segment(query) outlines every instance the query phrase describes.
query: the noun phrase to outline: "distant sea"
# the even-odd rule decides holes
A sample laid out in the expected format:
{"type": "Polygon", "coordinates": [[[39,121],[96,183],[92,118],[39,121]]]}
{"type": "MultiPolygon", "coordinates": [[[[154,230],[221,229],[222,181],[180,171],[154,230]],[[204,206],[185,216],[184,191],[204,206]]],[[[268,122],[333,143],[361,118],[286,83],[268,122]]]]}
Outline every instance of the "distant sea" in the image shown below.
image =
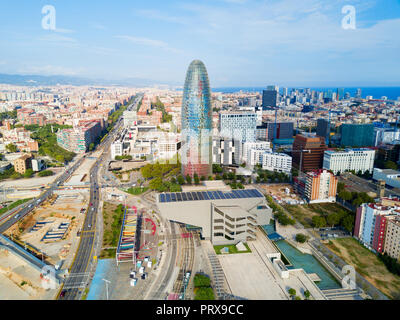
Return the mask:
{"type": "MultiPolygon", "coordinates": [[[[379,99],[385,96],[390,100],[397,100],[400,96],[400,87],[359,87],[362,91],[362,97],[371,96],[375,99],[379,99]]],[[[241,91],[246,92],[261,92],[267,88],[265,87],[224,87],[220,88],[212,88],[212,92],[233,93],[241,91]]],[[[312,90],[326,92],[330,90],[336,93],[337,87],[308,87],[312,90]]],[[[348,88],[344,87],[344,93],[349,92],[353,98],[356,94],[357,88],[355,87],[348,88]]],[[[297,87],[294,89],[306,89],[306,87],[297,87]]],[[[294,87],[288,87],[289,92],[294,87]]],[[[281,93],[282,91],[282,87],[280,87],[281,93]]]]}

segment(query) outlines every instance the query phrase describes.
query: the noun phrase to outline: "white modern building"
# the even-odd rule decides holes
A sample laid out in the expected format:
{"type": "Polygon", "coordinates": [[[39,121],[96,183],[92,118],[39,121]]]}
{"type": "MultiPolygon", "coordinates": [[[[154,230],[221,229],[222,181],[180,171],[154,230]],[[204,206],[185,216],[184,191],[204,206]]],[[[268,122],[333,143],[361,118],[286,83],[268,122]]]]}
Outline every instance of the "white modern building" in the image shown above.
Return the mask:
{"type": "Polygon", "coordinates": [[[264,152],[262,155],[262,166],[263,170],[273,171],[286,173],[287,175],[291,174],[292,166],[292,157],[286,154],[280,153],[264,152]]]}
{"type": "MultiPolygon", "coordinates": [[[[267,141],[258,141],[256,142],[247,142],[243,143],[242,153],[241,158],[242,162],[246,162],[246,163],[250,160],[251,163],[255,161],[250,159],[252,159],[251,150],[267,151],[271,152],[271,143],[267,141]]],[[[262,163],[260,162],[262,161],[258,162],[256,163],[262,163]]],[[[250,164],[253,165],[255,164],[250,164]]]]}
{"type": "Polygon", "coordinates": [[[400,131],[395,130],[392,128],[374,128],[375,140],[375,146],[378,146],[382,144],[388,144],[394,142],[392,141],[400,140],[400,131]]]}
{"type": "Polygon", "coordinates": [[[180,136],[180,134],[176,134],[171,132],[166,133],[162,132],[157,142],[158,146],[158,149],[157,160],[167,161],[168,160],[175,158],[177,159],[179,150],[181,149],[181,144],[182,144],[180,136]]]}
{"type": "Polygon", "coordinates": [[[232,138],[239,141],[244,142],[252,142],[256,141],[257,114],[249,112],[221,112],[219,115],[219,127],[220,135],[225,138],[232,138]]]}
{"type": "Polygon", "coordinates": [[[257,189],[247,189],[245,190],[235,190],[226,192],[220,191],[202,191],[194,192],[164,193],[157,195],[157,205],[163,217],[170,220],[200,228],[203,237],[209,240],[215,245],[235,244],[241,241],[245,242],[257,239],[255,235],[258,226],[269,224],[272,214],[272,210],[267,204],[264,196],[257,189]]]}
{"type": "Polygon", "coordinates": [[[342,173],[348,171],[352,171],[366,173],[364,172],[368,171],[372,173],[374,165],[375,154],[375,150],[367,149],[347,149],[343,151],[333,151],[329,150],[324,152],[323,168],[331,171],[335,174],[342,173]]]}
{"type": "Polygon", "coordinates": [[[137,115],[137,112],[135,111],[125,111],[123,114],[124,127],[126,128],[134,126],[138,125],[137,124],[138,119],[137,115]]]}
{"type": "Polygon", "coordinates": [[[213,140],[212,150],[213,164],[227,165],[225,166],[234,165],[239,166],[241,159],[241,145],[242,145],[240,141],[228,138],[214,137],[213,140]]]}
{"type": "Polygon", "coordinates": [[[32,170],[35,172],[39,172],[45,169],[46,167],[45,161],[41,159],[32,159],[31,164],[32,162],[32,170]]]}

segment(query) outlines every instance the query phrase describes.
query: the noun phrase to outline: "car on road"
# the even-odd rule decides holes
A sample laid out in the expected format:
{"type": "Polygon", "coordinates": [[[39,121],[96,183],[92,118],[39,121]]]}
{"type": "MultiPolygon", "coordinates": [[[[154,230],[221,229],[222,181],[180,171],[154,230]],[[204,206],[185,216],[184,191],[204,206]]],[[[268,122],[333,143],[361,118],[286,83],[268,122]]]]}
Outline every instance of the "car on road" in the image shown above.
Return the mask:
{"type": "Polygon", "coordinates": [[[89,230],[91,228],[91,224],[89,224],[88,226],[89,230]]]}
{"type": "Polygon", "coordinates": [[[13,218],[18,219],[20,216],[20,214],[18,214],[13,218]]]}
{"type": "Polygon", "coordinates": [[[143,274],[144,273],[145,267],[141,266],[143,267],[140,267],[139,272],[141,274],[143,274]]]}

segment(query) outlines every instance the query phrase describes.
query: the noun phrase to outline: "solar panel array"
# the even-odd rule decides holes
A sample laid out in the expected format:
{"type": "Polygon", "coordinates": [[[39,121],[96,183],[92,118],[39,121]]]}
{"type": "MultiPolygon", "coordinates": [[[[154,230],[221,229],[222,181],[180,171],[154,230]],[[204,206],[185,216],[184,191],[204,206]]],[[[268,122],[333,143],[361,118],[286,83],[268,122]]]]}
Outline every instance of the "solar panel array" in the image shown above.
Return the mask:
{"type": "Polygon", "coordinates": [[[254,189],[249,189],[247,190],[233,190],[232,192],[212,191],[193,192],[171,193],[164,193],[159,195],[159,202],[162,203],[177,202],[194,201],[217,200],[224,200],[246,198],[262,198],[264,197],[258,190],[254,189]]]}

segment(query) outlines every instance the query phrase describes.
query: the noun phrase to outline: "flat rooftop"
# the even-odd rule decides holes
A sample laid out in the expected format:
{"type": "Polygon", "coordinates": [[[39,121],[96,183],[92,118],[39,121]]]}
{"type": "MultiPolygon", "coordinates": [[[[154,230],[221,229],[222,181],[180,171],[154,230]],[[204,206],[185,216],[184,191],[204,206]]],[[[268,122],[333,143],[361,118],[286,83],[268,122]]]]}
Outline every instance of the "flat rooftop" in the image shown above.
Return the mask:
{"type": "Polygon", "coordinates": [[[249,198],[265,198],[258,190],[254,189],[246,189],[244,190],[234,190],[230,192],[214,191],[190,192],[168,193],[163,193],[158,195],[158,199],[160,203],[177,202],[195,201],[218,200],[232,199],[249,198]]]}

